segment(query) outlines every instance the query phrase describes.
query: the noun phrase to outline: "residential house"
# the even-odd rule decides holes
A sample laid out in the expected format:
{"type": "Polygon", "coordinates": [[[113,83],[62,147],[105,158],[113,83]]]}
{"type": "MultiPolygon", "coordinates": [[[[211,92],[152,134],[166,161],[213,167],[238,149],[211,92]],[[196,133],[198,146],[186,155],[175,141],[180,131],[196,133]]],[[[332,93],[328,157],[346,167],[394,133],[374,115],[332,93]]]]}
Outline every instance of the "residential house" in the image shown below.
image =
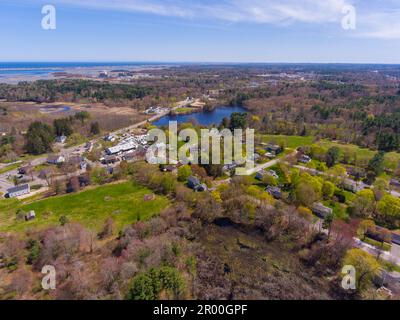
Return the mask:
{"type": "Polygon", "coordinates": [[[255,178],[256,179],[261,181],[266,173],[264,170],[260,170],[262,171],[257,172],[255,178]]]}
{"type": "Polygon", "coordinates": [[[32,210],[28,212],[25,216],[25,220],[28,221],[35,219],[36,216],[35,211],[32,210]]]}
{"type": "Polygon", "coordinates": [[[400,242],[398,241],[400,237],[400,236],[391,232],[391,231],[385,228],[378,226],[374,226],[373,228],[369,228],[365,234],[368,237],[374,240],[381,242],[393,243],[400,242]]]}
{"type": "Polygon", "coordinates": [[[392,231],[392,244],[400,245],[400,234],[394,233],[392,231]]]}
{"type": "Polygon", "coordinates": [[[298,159],[299,162],[306,164],[311,162],[312,160],[308,155],[302,154],[298,159]]]}
{"type": "Polygon", "coordinates": [[[400,187],[400,181],[396,179],[391,179],[390,181],[390,185],[396,187],[400,187]]]}
{"type": "Polygon", "coordinates": [[[312,206],[312,212],[321,218],[325,218],[333,213],[333,210],[330,208],[325,206],[321,203],[314,203],[312,206]]]}
{"type": "Polygon", "coordinates": [[[273,170],[269,170],[268,173],[268,174],[276,179],[279,179],[279,177],[277,173],[273,170]]]}
{"type": "Polygon", "coordinates": [[[187,183],[189,188],[190,188],[197,192],[202,192],[207,190],[207,186],[205,184],[201,184],[201,183],[198,178],[194,177],[195,176],[190,176],[187,183]]]}
{"type": "Polygon", "coordinates": [[[47,163],[51,164],[55,164],[56,165],[64,163],[66,159],[64,159],[66,158],[60,155],[52,155],[48,157],[47,162],[47,163]]]}
{"type": "Polygon", "coordinates": [[[345,179],[343,183],[343,186],[345,190],[350,191],[354,193],[356,193],[366,188],[366,184],[362,182],[357,182],[351,179],[345,179]]]}
{"type": "Polygon", "coordinates": [[[114,163],[118,162],[118,158],[116,156],[112,155],[108,156],[107,156],[101,159],[101,163],[104,164],[116,164],[114,163]]]}
{"type": "Polygon", "coordinates": [[[9,189],[7,190],[7,194],[8,198],[13,198],[28,194],[30,193],[30,188],[29,184],[23,184],[25,185],[20,185],[9,189]]]}
{"type": "Polygon", "coordinates": [[[111,134],[109,134],[105,136],[104,139],[105,141],[109,142],[113,142],[115,141],[115,137],[111,134]]]}
{"type": "Polygon", "coordinates": [[[269,152],[274,155],[277,155],[283,152],[283,150],[281,146],[272,144],[268,144],[265,149],[268,153],[269,152]]]}
{"type": "Polygon", "coordinates": [[[64,144],[66,142],[67,138],[67,137],[63,135],[61,136],[57,136],[56,138],[56,142],[59,143],[64,144]]]}
{"type": "Polygon", "coordinates": [[[272,186],[268,186],[266,189],[267,192],[272,196],[277,199],[281,199],[282,197],[282,192],[280,188],[278,187],[272,186]]]}

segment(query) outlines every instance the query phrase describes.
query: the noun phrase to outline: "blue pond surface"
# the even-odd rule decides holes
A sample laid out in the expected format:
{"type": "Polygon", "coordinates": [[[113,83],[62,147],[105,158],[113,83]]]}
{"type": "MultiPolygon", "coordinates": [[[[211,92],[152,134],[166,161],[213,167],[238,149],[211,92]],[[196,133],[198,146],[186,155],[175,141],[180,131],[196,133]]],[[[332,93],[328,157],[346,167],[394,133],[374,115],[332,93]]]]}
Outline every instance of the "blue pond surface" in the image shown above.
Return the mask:
{"type": "Polygon", "coordinates": [[[232,113],[237,112],[246,112],[245,108],[238,106],[232,107],[220,106],[209,112],[204,112],[202,111],[194,113],[182,115],[168,115],[163,117],[152,123],[156,126],[168,126],[170,121],[177,121],[179,125],[179,123],[184,123],[189,122],[193,120],[197,123],[204,126],[219,125],[223,118],[227,117],[229,118],[232,113]]]}

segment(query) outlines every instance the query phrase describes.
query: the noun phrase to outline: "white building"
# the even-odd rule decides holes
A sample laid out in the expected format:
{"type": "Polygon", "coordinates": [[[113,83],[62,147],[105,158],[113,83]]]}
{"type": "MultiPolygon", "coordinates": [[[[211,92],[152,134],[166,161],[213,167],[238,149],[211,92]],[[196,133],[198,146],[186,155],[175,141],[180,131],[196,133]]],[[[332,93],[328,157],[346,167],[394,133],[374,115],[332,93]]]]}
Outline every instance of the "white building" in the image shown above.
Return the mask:
{"type": "Polygon", "coordinates": [[[7,191],[8,197],[11,198],[17,197],[31,193],[30,192],[30,188],[29,184],[25,184],[23,185],[18,186],[8,189],[7,191]]]}
{"type": "Polygon", "coordinates": [[[106,153],[109,155],[114,155],[119,153],[124,152],[130,151],[136,149],[138,146],[135,142],[131,141],[129,142],[128,142],[116,145],[117,146],[111,147],[106,149],[106,153]]]}
{"type": "Polygon", "coordinates": [[[67,138],[67,137],[63,135],[61,136],[57,136],[56,138],[56,142],[59,143],[64,144],[66,142],[67,138]]]}

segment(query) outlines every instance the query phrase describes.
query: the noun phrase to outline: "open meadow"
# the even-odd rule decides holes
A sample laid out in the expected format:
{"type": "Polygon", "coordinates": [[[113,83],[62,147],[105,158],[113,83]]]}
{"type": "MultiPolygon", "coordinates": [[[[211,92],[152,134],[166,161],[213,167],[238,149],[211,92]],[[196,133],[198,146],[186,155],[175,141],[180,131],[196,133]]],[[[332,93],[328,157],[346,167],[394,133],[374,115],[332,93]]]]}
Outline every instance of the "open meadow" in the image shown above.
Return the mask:
{"type": "Polygon", "coordinates": [[[65,216],[71,222],[78,222],[94,230],[100,230],[104,224],[107,218],[111,217],[114,221],[117,229],[120,230],[125,226],[140,220],[144,221],[156,215],[163,209],[167,207],[169,203],[168,199],[164,197],[155,195],[148,189],[130,182],[123,182],[125,183],[114,184],[98,187],[78,193],[55,197],[37,201],[31,203],[23,202],[14,199],[4,200],[0,201],[0,231],[24,231],[31,228],[37,230],[53,225],[58,225],[61,216],[65,216]],[[17,212],[19,209],[25,212],[34,210],[36,214],[36,219],[28,222],[17,220],[17,212]],[[151,200],[146,201],[144,197],[151,194],[151,200]]]}

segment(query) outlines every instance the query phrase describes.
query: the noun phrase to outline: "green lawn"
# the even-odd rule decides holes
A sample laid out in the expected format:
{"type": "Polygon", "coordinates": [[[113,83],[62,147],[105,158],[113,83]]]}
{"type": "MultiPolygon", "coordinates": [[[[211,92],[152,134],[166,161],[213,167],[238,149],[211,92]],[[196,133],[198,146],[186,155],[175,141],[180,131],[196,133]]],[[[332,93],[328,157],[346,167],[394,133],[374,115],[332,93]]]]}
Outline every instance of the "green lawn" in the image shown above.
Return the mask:
{"type": "Polygon", "coordinates": [[[29,228],[42,228],[51,225],[57,225],[61,216],[66,216],[71,221],[79,222],[88,227],[97,230],[101,229],[106,219],[111,216],[114,219],[117,229],[120,230],[125,226],[137,221],[137,219],[146,220],[153,216],[158,214],[161,210],[169,205],[168,198],[161,196],[157,196],[152,200],[148,201],[144,201],[144,195],[153,193],[148,189],[130,182],[124,182],[124,183],[102,186],[79,193],[50,198],[28,204],[24,204],[15,200],[8,200],[0,201],[0,231],[23,231],[29,228]],[[25,211],[34,210],[36,213],[36,219],[30,222],[20,221],[16,221],[16,211],[20,208],[25,211]]]}
{"type": "MultiPolygon", "coordinates": [[[[350,144],[343,144],[326,140],[319,140],[316,144],[324,148],[328,149],[334,146],[338,147],[342,152],[342,153],[346,153],[350,155],[350,162],[354,163],[355,158],[356,156],[357,163],[361,165],[366,165],[369,161],[376,153],[376,151],[350,144]]],[[[400,160],[400,153],[394,152],[390,152],[385,154],[385,163],[384,161],[385,168],[389,168],[395,170],[400,160]]]]}
{"type": "Polygon", "coordinates": [[[182,108],[178,108],[174,110],[174,113],[177,114],[186,114],[198,111],[199,110],[195,108],[185,107],[180,107],[182,108]]]}
{"type": "Polygon", "coordinates": [[[2,174],[16,169],[20,167],[21,165],[21,163],[18,163],[14,164],[8,165],[0,169],[0,174],[2,174]]]}
{"type": "Polygon", "coordinates": [[[379,242],[370,238],[366,237],[366,238],[362,240],[362,241],[366,243],[374,246],[378,248],[383,250],[384,251],[390,251],[391,249],[391,245],[387,243],[384,243],[382,248],[381,242],[379,242]]]}
{"type": "Polygon", "coordinates": [[[285,145],[288,149],[289,148],[295,149],[301,146],[311,145],[313,143],[314,137],[312,136],[296,136],[274,135],[262,135],[262,140],[264,143],[268,143],[273,142],[279,144],[283,141],[285,145]]]}

